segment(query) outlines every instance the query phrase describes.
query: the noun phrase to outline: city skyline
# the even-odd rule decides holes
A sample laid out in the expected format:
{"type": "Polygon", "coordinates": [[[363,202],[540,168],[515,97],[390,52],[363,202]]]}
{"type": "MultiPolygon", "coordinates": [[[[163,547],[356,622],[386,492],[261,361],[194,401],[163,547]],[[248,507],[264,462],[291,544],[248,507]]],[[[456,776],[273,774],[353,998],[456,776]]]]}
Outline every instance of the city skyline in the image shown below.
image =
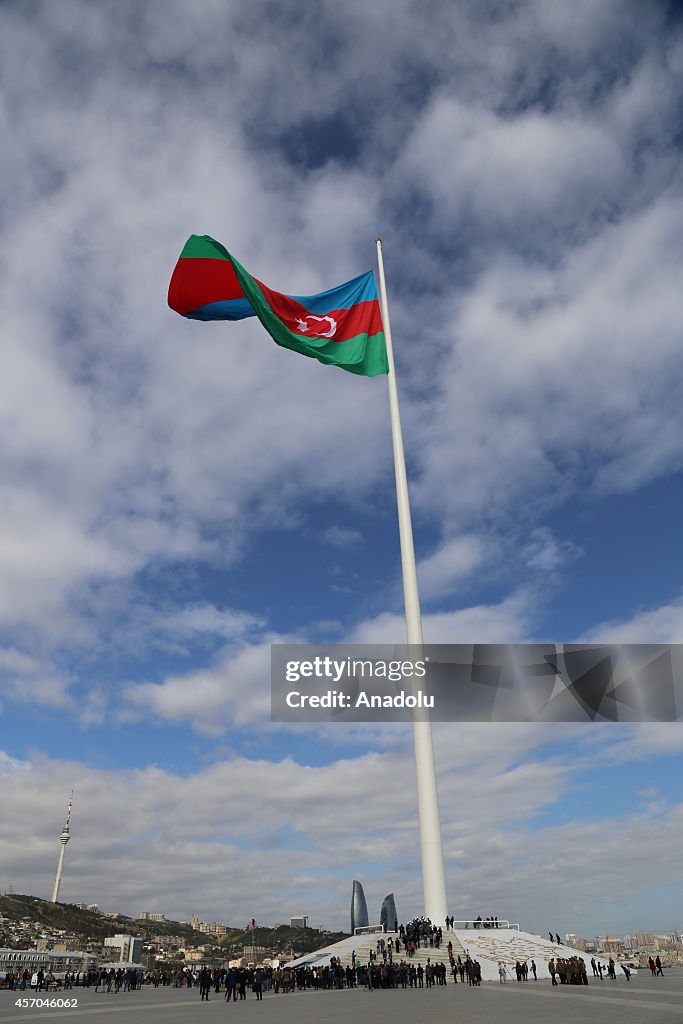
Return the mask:
{"type": "MultiPolygon", "coordinates": [[[[323,922],[313,926],[308,921],[308,915],[299,915],[290,919],[289,926],[282,922],[263,921],[253,926],[250,922],[246,927],[236,926],[226,921],[203,921],[194,913],[189,920],[174,920],[163,913],[140,912],[129,917],[112,910],[103,911],[96,905],[72,904],[75,908],[88,910],[115,923],[112,927],[129,927],[130,920],[137,925],[147,922],[189,927],[216,941],[227,938],[232,942],[239,941],[239,935],[228,936],[229,931],[242,933],[248,947],[252,942],[250,938],[257,929],[269,931],[285,928],[296,928],[330,934],[323,922]]],[[[683,931],[677,927],[666,929],[639,928],[632,933],[580,935],[572,932],[565,933],[562,942],[588,952],[623,952],[640,949],[658,949],[680,952],[683,961],[683,931]]],[[[41,929],[38,951],[50,948],[50,943],[56,941],[61,949],[64,944],[65,930],[39,921],[26,925],[26,919],[16,922],[0,914],[0,919],[6,926],[24,933],[27,928],[35,934],[36,929],[41,929]]],[[[182,940],[182,936],[163,934],[154,937],[159,941],[168,943],[182,940]]],[[[483,924],[473,919],[468,922],[471,929],[491,927],[487,919],[483,924]]],[[[455,921],[456,927],[464,928],[465,921],[455,921]]],[[[499,923],[499,927],[507,927],[507,922],[499,923]]],[[[379,921],[371,927],[378,927],[379,921]]]]}
{"type": "MultiPolygon", "coordinates": [[[[426,643],[683,643],[683,355],[680,342],[683,217],[679,94],[683,25],[676,5],[620,0],[569,5],[554,0],[416,5],[406,0],[306,5],[165,3],[9,2],[0,5],[1,112],[10,142],[1,153],[3,370],[0,380],[0,776],[7,794],[0,846],[0,886],[50,899],[66,795],[78,794],[59,900],[212,921],[287,920],[302,909],[331,928],[348,926],[350,883],[361,880],[371,909],[392,891],[404,919],[423,912],[411,730],[399,723],[318,726],[270,722],[270,643],[403,643],[405,636],[386,378],[359,378],[277,347],[254,320],[228,324],[185,321],[165,305],[170,275],[187,236],[208,232],[260,279],[285,294],[313,295],[374,268],[376,235],[383,239],[426,643]]],[[[628,933],[647,920],[664,929],[683,894],[679,863],[683,824],[681,723],[436,723],[433,732],[450,915],[497,915],[537,932],[628,933]]]]}

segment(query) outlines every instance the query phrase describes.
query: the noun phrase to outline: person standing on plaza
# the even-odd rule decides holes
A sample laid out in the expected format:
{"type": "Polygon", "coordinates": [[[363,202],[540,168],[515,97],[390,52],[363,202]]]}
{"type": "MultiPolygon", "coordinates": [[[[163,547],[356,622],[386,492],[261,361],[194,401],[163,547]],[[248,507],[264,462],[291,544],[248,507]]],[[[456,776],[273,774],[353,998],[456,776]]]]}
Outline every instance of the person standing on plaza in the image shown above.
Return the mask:
{"type": "Polygon", "coordinates": [[[230,1001],[232,995],[233,1002],[237,1000],[237,995],[238,973],[235,967],[230,969],[227,977],[225,997],[226,1001],[230,1001]]]}
{"type": "Polygon", "coordinates": [[[211,982],[211,976],[208,968],[204,965],[199,974],[199,979],[200,1001],[209,1001],[209,993],[211,982]]]}

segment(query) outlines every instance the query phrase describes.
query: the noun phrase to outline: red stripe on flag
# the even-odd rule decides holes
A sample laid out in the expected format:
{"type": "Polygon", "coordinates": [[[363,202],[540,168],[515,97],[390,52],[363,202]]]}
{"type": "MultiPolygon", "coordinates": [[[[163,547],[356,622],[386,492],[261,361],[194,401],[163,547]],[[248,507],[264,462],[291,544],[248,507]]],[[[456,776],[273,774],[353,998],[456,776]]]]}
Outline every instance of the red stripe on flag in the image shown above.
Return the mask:
{"type": "Polygon", "coordinates": [[[290,324],[298,318],[306,316],[308,312],[302,304],[295,299],[284,294],[274,291],[257,279],[254,279],[261,290],[266,301],[275,315],[284,322],[289,329],[294,329],[290,324]]]}
{"type": "Polygon", "coordinates": [[[172,309],[182,315],[186,315],[203,306],[216,301],[244,298],[244,293],[238,281],[232,264],[228,260],[209,258],[181,258],[176,265],[169,285],[168,304],[172,309]]]}
{"type": "MultiPolygon", "coordinates": [[[[362,334],[374,335],[383,331],[380,310],[379,301],[375,299],[355,304],[350,308],[330,311],[330,315],[336,322],[336,330],[330,339],[336,342],[342,342],[362,334]]],[[[318,330],[324,332],[325,324],[316,324],[318,330]]],[[[317,323],[309,318],[308,323],[317,323]]]]}

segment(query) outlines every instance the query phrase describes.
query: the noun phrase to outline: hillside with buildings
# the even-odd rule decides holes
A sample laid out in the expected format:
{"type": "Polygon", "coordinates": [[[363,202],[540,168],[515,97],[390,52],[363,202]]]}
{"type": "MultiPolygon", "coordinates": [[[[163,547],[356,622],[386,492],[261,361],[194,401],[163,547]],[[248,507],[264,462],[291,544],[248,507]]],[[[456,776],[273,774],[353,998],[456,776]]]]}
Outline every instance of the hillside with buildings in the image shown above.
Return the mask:
{"type": "Polygon", "coordinates": [[[0,897],[0,932],[34,931],[39,930],[81,937],[85,940],[98,940],[123,932],[140,937],[177,937],[190,945],[198,945],[206,941],[206,936],[188,924],[171,921],[165,919],[131,918],[116,912],[104,912],[94,905],[87,907],[81,904],[53,903],[27,895],[7,894],[0,897]]]}
{"type": "Polygon", "coordinates": [[[196,930],[189,924],[166,920],[163,915],[142,915],[136,920],[116,912],[101,911],[97,906],[48,902],[28,895],[7,894],[0,897],[0,951],[18,950],[33,951],[37,954],[58,956],[76,965],[79,956],[92,955],[92,960],[122,962],[130,960],[149,966],[192,959],[196,951],[201,956],[213,953],[216,940],[196,930]]]}
{"type": "Polygon", "coordinates": [[[299,956],[309,953],[347,937],[347,932],[330,932],[322,928],[316,929],[308,927],[279,924],[271,926],[257,926],[253,929],[247,929],[222,940],[221,946],[227,958],[236,958],[242,956],[247,960],[257,962],[266,956],[282,954],[289,956],[299,956]]]}
{"type": "Polygon", "coordinates": [[[27,895],[9,893],[0,897],[0,949],[64,954],[79,951],[109,960],[134,960],[145,966],[198,962],[212,957],[225,960],[242,959],[248,962],[283,956],[302,955],[344,937],[344,933],[308,928],[306,919],[292,919],[289,925],[257,926],[255,922],[246,928],[235,928],[220,922],[204,922],[194,915],[189,923],[170,920],[161,913],[143,911],[135,918],[111,911],[103,911],[98,906],[50,902],[27,895]]]}

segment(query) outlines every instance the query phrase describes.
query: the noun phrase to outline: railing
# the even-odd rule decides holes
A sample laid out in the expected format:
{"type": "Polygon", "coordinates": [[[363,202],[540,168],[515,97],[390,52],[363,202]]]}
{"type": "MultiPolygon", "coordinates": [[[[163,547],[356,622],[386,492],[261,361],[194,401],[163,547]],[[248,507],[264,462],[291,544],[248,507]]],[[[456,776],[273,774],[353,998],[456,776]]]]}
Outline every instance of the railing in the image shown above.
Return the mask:
{"type": "MultiPolygon", "coordinates": [[[[496,922],[482,920],[468,919],[455,919],[453,923],[454,928],[477,930],[494,930],[502,928],[507,929],[520,930],[520,923],[512,923],[506,919],[500,919],[496,922]]],[[[373,933],[381,934],[386,932],[384,925],[368,925],[354,928],[354,935],[375,934],[373,933]]]]}
{"type": "Polygon", "coordinates": [[[520,923],[511,923],[510,921],[503,919],[491,922],[491,921],[467,919],[457,920],[453,922],[453,928],[480,930],[494,930],[502,928],[509,929],[520,930],[520,923]]]}

